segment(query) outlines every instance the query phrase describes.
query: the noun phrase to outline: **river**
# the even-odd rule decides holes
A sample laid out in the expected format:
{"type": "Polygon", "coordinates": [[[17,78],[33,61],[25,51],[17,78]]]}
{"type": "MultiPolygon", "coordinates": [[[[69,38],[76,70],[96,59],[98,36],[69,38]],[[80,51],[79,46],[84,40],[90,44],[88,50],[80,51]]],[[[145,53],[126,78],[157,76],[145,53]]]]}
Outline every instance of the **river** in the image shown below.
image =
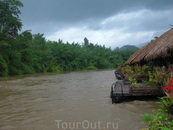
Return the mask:
{"type": "Polygon", "coordinates": [[[50,73],[46,74],[36,74],[10,77],[0,78],[0,130],[67,130],[76,129],[83,130],[100,130],[98,129],[111,130],[115,129],[122,130],[138,130],[145,127],[145,125],[141,123],[142,120],[140,115],[144,113],[150,113],[153,109],[157,109],[158,107],[155,100],[132,100],[117,104],[112,104],[110,97],[110,87],[113,82],[115,82],[114,70],[97,70],[95,71],[82,71],[57,74],[50,73]]]}

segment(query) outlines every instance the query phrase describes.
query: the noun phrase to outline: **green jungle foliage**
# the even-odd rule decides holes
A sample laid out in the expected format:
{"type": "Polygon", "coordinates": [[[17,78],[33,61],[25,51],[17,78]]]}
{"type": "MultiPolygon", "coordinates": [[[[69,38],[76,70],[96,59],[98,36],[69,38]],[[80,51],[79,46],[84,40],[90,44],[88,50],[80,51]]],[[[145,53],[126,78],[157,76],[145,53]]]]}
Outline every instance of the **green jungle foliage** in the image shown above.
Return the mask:
{"type": "Polygon", "coordinates": [[[1,0],[0,3],[0,63],[0,76],[18,75],[45,72],[51,72],[72,71],[77,70],[98,69],[102,69],[115,68],[119,65],[123,64],[136,50],[127,49],[125,50],[121,50],[117,48],[113,50],[104,46],[99,45],[95,44],[89,42],[88,38],[84,38],[84,43],[65,43],[61,40],[57,41],[47,41],[44,36],[44,34],[32,34],[31,30],[27,30],[18,35],[18,31],[22,28],[22,23],[18,16],[21,13],[18,7],[22,7],[24,5],[18,0],[1,0]]]}
{"type": "Polygon", "coordinates": [[[152,113],[146,113],[141,115],[144,121],[142,122],[148,126],[148,129],[146,130],[172,130],[173,128],[173,108],[172,110],[173,106],[173,101],[170,97],[168,93],[166,93],[166,96],[160,98],[160,101],[158,102],[160,105],[160,109],[156,110],[153,110],[152,113]]]}

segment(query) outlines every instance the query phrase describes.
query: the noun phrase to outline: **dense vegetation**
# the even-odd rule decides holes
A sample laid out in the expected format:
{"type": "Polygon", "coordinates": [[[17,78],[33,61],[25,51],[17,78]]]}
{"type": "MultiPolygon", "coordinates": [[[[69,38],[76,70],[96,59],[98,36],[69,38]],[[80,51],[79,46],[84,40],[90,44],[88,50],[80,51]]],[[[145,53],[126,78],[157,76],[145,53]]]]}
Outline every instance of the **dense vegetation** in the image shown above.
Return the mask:
{"type": "Polygon", "coordinates": [[[0,76],[17,75],[34,73],[45,72],[52,72],[69,71],[89,69],[100,69],[115,68],[119,65],[125,62],[136,50],[127,49],[125,50],[121,50],[117,48],[113,50],[104,46],[98,45],[94,45],[93,43],[89,43],[89,39],[85,38],[83,43],[65,43],[61,40],[57,41],[49,41],[45,39],[44,34],[32,34],[31,31],[27,30],[19,34],[18,32],[22,27],[22,23],[18,16],[20,13],[19,7],[21,7],[24,5],[18,0],[1,0],[0,3],[0,76]]]}

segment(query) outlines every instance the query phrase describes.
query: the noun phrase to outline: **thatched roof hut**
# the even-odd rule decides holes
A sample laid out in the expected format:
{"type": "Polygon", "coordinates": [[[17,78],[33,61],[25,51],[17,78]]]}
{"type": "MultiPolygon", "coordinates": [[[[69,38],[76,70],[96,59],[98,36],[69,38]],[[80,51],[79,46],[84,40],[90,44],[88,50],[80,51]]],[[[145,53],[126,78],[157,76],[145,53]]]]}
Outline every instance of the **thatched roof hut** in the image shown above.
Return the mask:
{"type": "Polygon", "coordinates": [[[138,50],[125,62],[125,64],[129,64],[140,63],[142,61],[147,61],[155,59],[161,57],[161,58],[165,58],[171,56],[172,53],[170,52],[173,52],[173,28],[172,28],[166,32],[159,37],[155,40],[138,50]]]}
{"type": "Polygon", "coordinates": [[[144,49],[145,51],[146,46],[145,46],[135,52],[125,63],[126,64],[131,64],[135,63],[134,60],[136,61],[136,59],[137,59],[142,56],[140,55],[143,51],[144,49]]]}
{"type": "Polygon", "coordinates": [[[147,52],[149,53],[145,56],[144,60],[148,60],[146,61],[160,57],[164,57],[163,58],[170,56],[170,54],[173,50],[173,28],[163,34],[158,38],[152,42],[152,44],[156,44],[155,45],[150,52],[147,52]]]}

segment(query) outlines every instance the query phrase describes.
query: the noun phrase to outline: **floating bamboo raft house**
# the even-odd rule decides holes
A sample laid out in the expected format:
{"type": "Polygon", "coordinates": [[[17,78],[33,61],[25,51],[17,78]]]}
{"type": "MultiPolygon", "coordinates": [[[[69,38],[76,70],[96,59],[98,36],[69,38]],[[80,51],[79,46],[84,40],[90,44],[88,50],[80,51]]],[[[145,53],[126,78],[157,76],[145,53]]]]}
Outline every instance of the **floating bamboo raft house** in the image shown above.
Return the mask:
{"type": "MultiPolygon", "coordinates": [[[[144,64],[150,61],[155,61],[153,62],[158,64],[156,65],[161,65],[165,64],[166,66],[167,60],[169,63],[173,63],[173,28],[172,28],[166,32],[156,39],[135,52],[124,64],[127,65],[132,65],[137,63],[140,64],[144,64]]],[[[139,87],[130,86],[132,85],[129,83],[125,83],[125,81],[123,80],[119,80],[112,84],[111,88],[111,92],[110,96],[112,99],[112,103],[121,101],[125,98],[123,97],[138,96],[161,96],[164,94],[161,88],[156,86],[154,87],[145,87],[147,86],[139,87]]],[[[118,75],[122,75],[117,71],[115,71],[116,78],[120,76],[118,75]]]]}

